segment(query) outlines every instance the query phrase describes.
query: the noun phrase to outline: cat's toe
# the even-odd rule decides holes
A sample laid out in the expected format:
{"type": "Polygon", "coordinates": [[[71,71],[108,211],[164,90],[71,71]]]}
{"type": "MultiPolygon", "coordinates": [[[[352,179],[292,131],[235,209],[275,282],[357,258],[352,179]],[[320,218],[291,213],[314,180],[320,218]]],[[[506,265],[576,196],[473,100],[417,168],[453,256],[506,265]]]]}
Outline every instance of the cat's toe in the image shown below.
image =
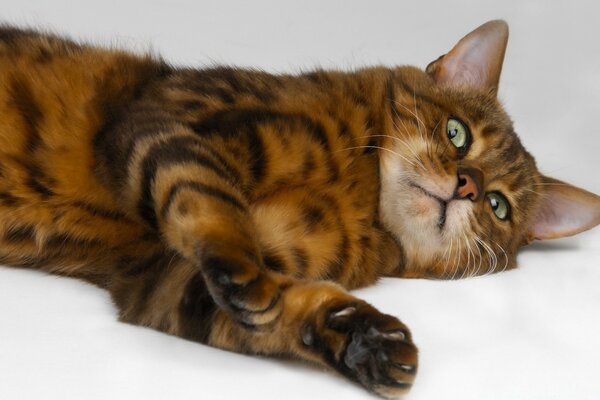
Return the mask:
{"type": "Polygon", "coordinates": [[[224,258],[205,260],[205,265],[209,272],[207,273],[209,288],[211,294],[219,306],[226,311],[243,326],[250,329],[257,329],[273,323],[278,319],[282,311],[281,296],[281,289],[276,281],[266,272],[258,270],[252,275],[248,268],[244,269],[237,263],[228,260],[224,258]]]}
{"type": "Polygon", "coordinates": [[[325,318],[324,331],[304,330],[302,337],[303,343],[314,348],[328,348],[330,352],[325,355],[332,366],[341,373],[379,395],[388,398],[396,398],[408,392],[411,388],[416,375],[418,362],[417,349],[413,343],[408,329],[397,319],[379,312],[368,304],[361,303],[333,308],[325,318]]]}
{"type": "Polygon", "coordinates": [[[385,397],[394,398],[406,393],[411,388],[416,374],[417,364],[417,353],[416,348],[408,339],[406,328],[396,329],[392,331],[380,331],[375,320],[362,323],[358,323],[352,332],[342,357],[343,363],[342,368],[346,374],[359,382],[370,390],[385,397]]]}

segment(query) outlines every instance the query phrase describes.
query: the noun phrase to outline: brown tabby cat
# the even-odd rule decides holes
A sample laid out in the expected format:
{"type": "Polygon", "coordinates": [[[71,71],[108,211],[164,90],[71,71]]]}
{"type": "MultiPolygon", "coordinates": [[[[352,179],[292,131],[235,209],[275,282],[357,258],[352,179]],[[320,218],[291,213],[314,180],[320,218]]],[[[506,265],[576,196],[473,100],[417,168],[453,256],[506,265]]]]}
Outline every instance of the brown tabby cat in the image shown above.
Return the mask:
{"type": "Polygon", "coordinates": [[[109,290],[119,310],[120,319],[233,351],[256,354],[287,355],[331,367],[383,397],[396,397],[410,389],[417,369],[417,352],[408,329],[396,318],[383,314],[345,290],[372,284],[381,276],[449,279],[514,269],[516,249],[532,240],[572,235],[600,223],[600,197],[539,174],[532,157],[522,146],[496,95],[509,30],[503,20],[483,24],[423,71],[412,67],[362,69],[355,72],[317,71],[295,76],[229,68],[197,69],[174,68],[156,58],[87,46],[46,34],[4,26],[0,31],[0,262],[82,278],[109,290]]]}

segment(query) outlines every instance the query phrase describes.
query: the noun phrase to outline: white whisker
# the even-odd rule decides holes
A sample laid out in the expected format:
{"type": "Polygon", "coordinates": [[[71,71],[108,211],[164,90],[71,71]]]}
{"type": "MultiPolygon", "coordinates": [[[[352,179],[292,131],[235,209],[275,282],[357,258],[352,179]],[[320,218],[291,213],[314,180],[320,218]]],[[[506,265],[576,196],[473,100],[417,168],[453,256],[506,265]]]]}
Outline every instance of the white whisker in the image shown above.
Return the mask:
{"type": "Polygon", "coordinates": [[[503,248],[502,246],[501,246],[497,243],[493,241],[491,242],[496,245],[496,246],[500,248],[500,249],[503,253],[505,258],[505,264],[502,270],[498,272],[503,272],[507,270],[509,260],[506,252],[503,248]]]}
{"type": "Polygon", "coordinates": [[[356,149],[365,148],[370,148],[388,151],[389,152],[403,159],[407,162],[415,167],[417,166],[410,160],[404,156],[389,149],[383,147],[370,145],[365,145],[363,146],[355,146],[342,149],[335,151],[336,153],[338,152],[356,149]]]}

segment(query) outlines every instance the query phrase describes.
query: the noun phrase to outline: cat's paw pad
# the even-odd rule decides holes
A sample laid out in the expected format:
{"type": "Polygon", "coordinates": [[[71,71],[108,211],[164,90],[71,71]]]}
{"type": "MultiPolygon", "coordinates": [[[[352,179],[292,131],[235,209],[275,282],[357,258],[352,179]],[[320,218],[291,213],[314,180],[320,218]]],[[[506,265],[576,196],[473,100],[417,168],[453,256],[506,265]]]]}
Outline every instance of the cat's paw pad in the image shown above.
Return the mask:
{"type": "Polygon", "coordinates": [[[411,387],[417,373],[417,350],[412,342],[410,332],[400,321],[393,317],[379,312],[368,304],[362,303],[335,307],[325,315],[323,325],[319,324],[302,332],[302,341],[306,346],[323,351],[327,362],[340,372],[351,379],[358,382],[374,393],[387,398],[394,398],[405,394],[411,387]]]}

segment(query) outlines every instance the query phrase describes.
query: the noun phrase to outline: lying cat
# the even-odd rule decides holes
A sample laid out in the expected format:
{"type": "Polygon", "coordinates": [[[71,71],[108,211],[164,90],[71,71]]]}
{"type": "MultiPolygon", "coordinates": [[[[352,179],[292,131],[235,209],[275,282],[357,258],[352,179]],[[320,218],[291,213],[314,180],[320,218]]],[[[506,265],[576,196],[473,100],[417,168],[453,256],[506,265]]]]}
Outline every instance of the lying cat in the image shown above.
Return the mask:
{"type": "Polygon", "coordinates": [[[93,47],[34,31],[4,27],[0,29],[0,261],[5,263],[84,279],[109,290],[123,320],[222,348],[244,353],[291,356],[332,368],[383,397],[396,397],[409,390],[417,372],[417,351],[407,327],[346,291],[371,284],[383,276],[450,279],[514,269],[517,249],[535,239],[549,239],[576,234],[600,223],[600,197],[540,174],[531,155],[523,148],[496,96],[508,35],[507,23],[491,20],[466,36],[448,53],[430,64],[425,71],[412,67],[368,68],[350,72],[320,70],[300,75],[278,75],[232,68],[190,69],[172,67],[160,59],[93,47]]]}

